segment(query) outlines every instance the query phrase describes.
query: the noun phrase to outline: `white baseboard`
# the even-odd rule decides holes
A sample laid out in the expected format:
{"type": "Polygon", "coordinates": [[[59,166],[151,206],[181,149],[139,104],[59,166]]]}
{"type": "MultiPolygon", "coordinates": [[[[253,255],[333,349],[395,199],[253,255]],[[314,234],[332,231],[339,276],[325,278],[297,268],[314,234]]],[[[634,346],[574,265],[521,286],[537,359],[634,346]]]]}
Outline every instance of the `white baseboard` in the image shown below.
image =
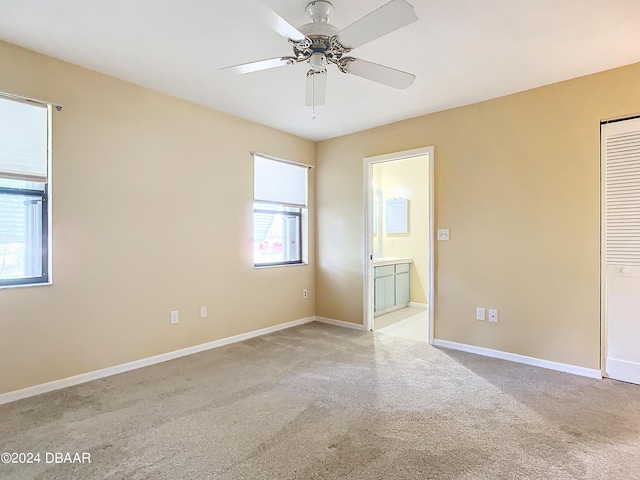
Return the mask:
{"type": "Polygon", "coordinates": [[[640,363],[617,359],[609,357],[606,360],[606,373],[609,378],[636,384],[640,384],[640,363]]]}
{"type": "Polygon", "coordinates": [[[434,339],[433,346],[462,351],[489,357],[501,359],[534,366],[587,377],[601,379],[602,377],[600,370],[593,369],[540,359],[536,358],[487,348],[453,342],[444,340],[434,339]]]}
{"type": "Polygon", "coordinates": [[[411,302],[409,304],[410,307],[416,307],[428,309],[428,304],[425,303],[411,302]]]}
{"type": "Polygon", "coordinates": [[[254,338],[293,327],[313,322],[317,317],[308,317],[245,333],[182,349],[122,364],[107,368],[49,382],[42,384],[6,393],[0,395],[0,405],[41,394],[72,386],[156,364],[197,353],[254,338]]]}
{"type": "Polygon", "coordinates": [[[329,318],[316,316],[315,321],[331,325],[363,331],[365,330],[363,325],[329,318]]]}

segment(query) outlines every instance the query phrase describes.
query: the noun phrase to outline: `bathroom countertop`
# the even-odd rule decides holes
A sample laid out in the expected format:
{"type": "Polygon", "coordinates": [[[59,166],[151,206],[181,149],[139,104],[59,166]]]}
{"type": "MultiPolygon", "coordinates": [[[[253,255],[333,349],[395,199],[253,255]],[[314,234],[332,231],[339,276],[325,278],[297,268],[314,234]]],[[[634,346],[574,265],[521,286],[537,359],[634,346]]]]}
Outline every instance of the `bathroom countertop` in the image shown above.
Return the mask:
{"type": "Polygon", "coordinates": [[[373,259],[373,267],[380,266],[391,265],[398,264],[413,263],[413,259],[409,257],[402,258],[400,257],[379,257],[373,259]]]}

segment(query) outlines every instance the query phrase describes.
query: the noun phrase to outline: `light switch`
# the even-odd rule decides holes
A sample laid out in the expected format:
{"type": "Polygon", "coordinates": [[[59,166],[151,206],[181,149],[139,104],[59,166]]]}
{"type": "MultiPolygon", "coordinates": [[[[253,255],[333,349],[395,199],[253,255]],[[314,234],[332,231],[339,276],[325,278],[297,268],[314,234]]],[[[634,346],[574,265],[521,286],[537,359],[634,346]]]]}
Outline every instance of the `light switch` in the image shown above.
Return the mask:
{"type": "Polygon", "coordinates": [[[438,229],[438,241],[448,241],[450,237],[449,233],[449,229],[438,229]]]}

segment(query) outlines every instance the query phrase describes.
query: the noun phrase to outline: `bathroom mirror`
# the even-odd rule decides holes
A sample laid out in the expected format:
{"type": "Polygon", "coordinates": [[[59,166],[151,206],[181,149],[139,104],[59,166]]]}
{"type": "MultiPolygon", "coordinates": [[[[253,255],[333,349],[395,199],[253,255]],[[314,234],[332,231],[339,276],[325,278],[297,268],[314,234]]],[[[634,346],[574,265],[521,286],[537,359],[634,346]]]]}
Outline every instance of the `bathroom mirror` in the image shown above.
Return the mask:
{"type": "Polygon", "coordinates": [[[385,217],[386,225],[386,233],[391,234],[404,234],[408,233],[408,199],[406,198],[399,197],[386,200],[386,213],[385,217]]]}

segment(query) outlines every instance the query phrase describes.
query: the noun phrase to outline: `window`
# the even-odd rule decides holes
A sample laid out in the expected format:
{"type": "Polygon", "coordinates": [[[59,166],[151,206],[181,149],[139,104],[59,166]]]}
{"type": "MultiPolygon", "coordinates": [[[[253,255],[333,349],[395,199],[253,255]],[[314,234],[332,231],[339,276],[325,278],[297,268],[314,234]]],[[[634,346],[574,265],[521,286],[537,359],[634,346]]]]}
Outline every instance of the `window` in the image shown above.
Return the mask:
{"type": "Polygon", "coordinates": [[[49,226],[48,203],[48,166],[50,110],[48,106],[0,98],[0,286],[46,283],[49,279],[49,259],[48,236],[49,226]]]}
{"type": "Polygon", "coordinates": [[[296,264],[304,263],[303,235],[306,229],[307,189],[307,179],[308,167],[254,154],[254,267],[296,264]]]}

